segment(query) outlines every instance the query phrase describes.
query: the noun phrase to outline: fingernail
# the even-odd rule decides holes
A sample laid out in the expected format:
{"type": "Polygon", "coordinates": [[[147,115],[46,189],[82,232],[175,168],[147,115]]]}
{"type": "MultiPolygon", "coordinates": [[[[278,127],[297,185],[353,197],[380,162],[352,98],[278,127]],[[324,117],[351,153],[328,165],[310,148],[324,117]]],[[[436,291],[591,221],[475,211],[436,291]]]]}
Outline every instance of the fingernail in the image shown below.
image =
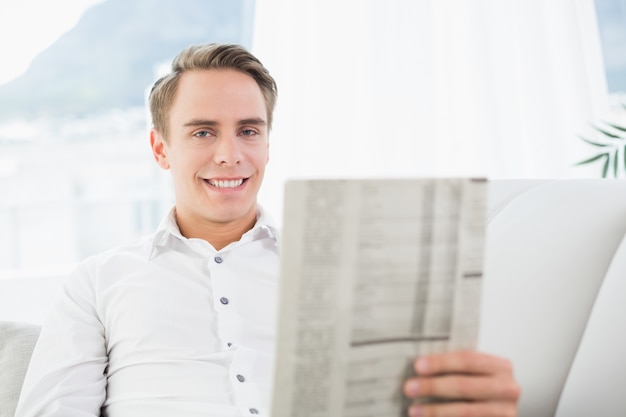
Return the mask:
{"type": "Polygon", "coordinates": [[[421,417],[422,415],[422,409],[421,407],[417,405],[414,405],[409,408],[409,416],[412,417],[421,417]]]}
{"type": "Polygon", "coordinates": [[[413,397],[413,396],[417,396],[419,393],[419,381],[413,379],[406,382],[405,390],[407,395],[413,397]]]}
{"type": "Polygon", "coordinates": [[[427,373],[429,369],[429,367],[427,359],[423,358],[419,358],[416,364],[416,370],[418,374],[423,373],[427,373]]]}

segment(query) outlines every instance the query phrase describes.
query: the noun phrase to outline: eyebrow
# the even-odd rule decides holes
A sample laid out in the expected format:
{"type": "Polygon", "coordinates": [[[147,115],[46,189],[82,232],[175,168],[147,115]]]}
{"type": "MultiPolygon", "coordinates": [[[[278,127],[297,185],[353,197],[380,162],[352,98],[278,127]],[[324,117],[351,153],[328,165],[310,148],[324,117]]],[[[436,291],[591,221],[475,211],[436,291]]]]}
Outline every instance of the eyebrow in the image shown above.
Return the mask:
{"type": "MultiPolygon", "coordinates": [[[[220,124],[217,121],[208,119],[192,119],[184,124],[183,127],[207,126],[216,126],[220,124]]],[[[250,125],[263,126],[268,124],[264,119],[260,118],[248,118],[237,121],[238,126],[250,125]]]]}

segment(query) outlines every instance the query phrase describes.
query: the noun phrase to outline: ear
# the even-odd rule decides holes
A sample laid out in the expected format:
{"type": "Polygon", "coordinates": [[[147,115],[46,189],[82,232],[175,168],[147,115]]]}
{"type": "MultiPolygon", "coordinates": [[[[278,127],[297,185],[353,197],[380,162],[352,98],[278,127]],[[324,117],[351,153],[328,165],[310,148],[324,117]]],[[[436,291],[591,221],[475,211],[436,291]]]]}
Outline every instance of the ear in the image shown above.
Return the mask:
{"type": "Polygon", "coordinates": [[[165,140],[161,134],[157,131],[155,129],[151,129],[150,134],[150,144],[152,149],[153,155],[156,161],[160,167],[167,170],[170,166],[166,151],[167,151],[167,144],[165,140]]]}

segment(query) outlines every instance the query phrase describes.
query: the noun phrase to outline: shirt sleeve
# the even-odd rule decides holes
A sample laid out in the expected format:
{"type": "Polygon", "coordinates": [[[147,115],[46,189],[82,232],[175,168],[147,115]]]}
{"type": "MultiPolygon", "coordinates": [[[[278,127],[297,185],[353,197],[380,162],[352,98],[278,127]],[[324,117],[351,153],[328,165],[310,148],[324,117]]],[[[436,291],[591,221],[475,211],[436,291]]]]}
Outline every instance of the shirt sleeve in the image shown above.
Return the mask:
{"type": "Polygon", "coordinates": [[[107,353],[104,328],[97,314],[97,300],[94,282],[94,268],[87,262],[83,262],[68,278],[63,285],[48,317],[44,323],[25,378],[15,417],[51,417],[55,416],[76,417],[99,416],[106,394],[106,379],[107,353]]]}

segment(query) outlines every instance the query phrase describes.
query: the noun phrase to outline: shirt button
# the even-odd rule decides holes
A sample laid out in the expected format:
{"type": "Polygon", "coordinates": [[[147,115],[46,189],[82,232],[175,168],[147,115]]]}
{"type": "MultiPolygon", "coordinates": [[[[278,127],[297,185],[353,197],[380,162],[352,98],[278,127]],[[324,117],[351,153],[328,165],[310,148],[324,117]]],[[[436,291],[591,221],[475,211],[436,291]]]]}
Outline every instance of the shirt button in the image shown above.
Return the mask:
{"type": "Polygon", "coordinates": [[[244,382],[245,380],[244,376],[239,374],[236,377],[239,382],[244,382]]]}
{"type": "Polygon", "coordinates": [[[257,409],[253,408],[250,408],[249,410],[250,414],[259,414],[257,409]]]}
{"type": "Polygon", "coordinates": [[[221,296],[220,301],[223,305],[227,305],[229,302],[228,298],[224,297],[222,297],[221,296]]]}
{"type": "Polygon", "coordinates": [[[215,262],[219,264],[220,264],[224,261],[223,260],[220,256],[215,256],[214,259],[215,262]]]}

